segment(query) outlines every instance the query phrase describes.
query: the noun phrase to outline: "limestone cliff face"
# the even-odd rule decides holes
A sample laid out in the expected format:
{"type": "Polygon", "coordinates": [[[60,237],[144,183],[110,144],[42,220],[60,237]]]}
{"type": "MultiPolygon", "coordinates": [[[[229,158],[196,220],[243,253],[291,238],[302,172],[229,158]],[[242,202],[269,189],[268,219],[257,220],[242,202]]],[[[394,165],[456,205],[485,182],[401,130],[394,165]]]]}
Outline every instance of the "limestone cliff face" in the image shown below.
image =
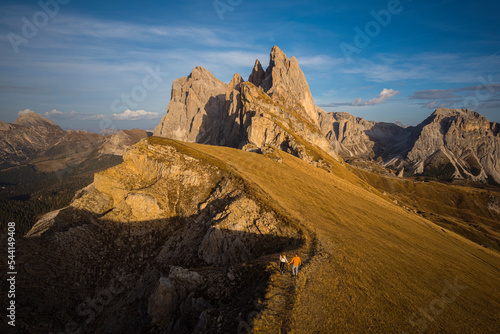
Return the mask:
{"type": "Polygon", "coordinates": [[[345,112],[334,112],[328,113],[317,106],[320,125],[323,133],[335,148],[335,151],[342,157],[347,159],[355,157],[370,160],[374,160],[381,157],[385,162],[395,158],[399,158],[407,152],[408,140],[410,133],[407,128],[401,127],[395,124],[379,122],[368,121],[345,112]]]}
{"type": "Polygon", "coordinates": [[[415,140],[407,156],[407,161],[416,169],[417,173],[442,173],[444,167],[448,166],[448,172],[455,178],[466,178],[474,180],[484,180],[489,176],[493,177],[496,181],[500,182],[500,136],[498,124],[489,121],[484,117],[473,111],[465,109],[453,109],[439,108],[427,119],[415,128],[413,136],[415,140]]]}
{"type": "Polygon", "coordinates": [[[315,152],[318,148],[336,158],[336,154],[332,147],[316,125],[304,118],[302,114],[297,113],[283,105],[276,102],[264,93],[261,89],[256,87],[251,82],[247,82],[242,85],[242,94],[241,92],[243,106],[242,110],[244,119],[243,123],[245,127],[245,145],[243,148],[247,150],[263,150],[268,146],[277,148],[289,153],[309,162],[314,162],[317,157],[315,152]]]}
{"type": "Polygon", "coordinates": [[[275,46],[271,51],[269,67],[264,71],[258,59],[246,83],[237,73],[228,85],[222,83],[207,71],[200,68],[195,68],[189,77],[175,80],[173,84],[171,100],[166,114],[153,133],[157,136],[166,137],[184,141],[227,146],[255,151],[261,151],[268,147],[278,148],[310,162],[314,161],[318,155],[313,152],[321,149],[336,158],[336,154],[329,141],[323,136],[319,127],[318,116],[308,84],[295,58],[288,59],[281,49],[275,46]]]}
{"type": "MultiPolygon", "coordinates": [[[[253,82],[256,86],[260,86],[274,101],[282,104],[300,114],[314,124],[318,125],[318,117],[309,86],[303,73],[300,68],[296,58],[293,57],[289,59],[281,49],[276,46],[273,46],[270,57],[270,62],[261,84],[257,84],[259,81],[253,82]]],[[[252,71],[251,78],[255,77],[259,78],[259,72],[253,73],[252,71]]]]}
{"type": "Polygon", "coordinates": [[[490,122],[485,118],[477,113],[466,109],[453,109],[439,108],[428,118],[416,127],[400,127],[395,124],[371,122],[347,113],[328,113],[318,108],[319,120],[322,131],[339,155],[347,159],[354,157],[370,160],[382,159],[385,165],[394,167],[400,170],[404,169],[410,174],[431,176],[443,179],[460,179],[464,178],[479,181],[486,181],[490,176],[498,183],[500,178],[499,126],[494,122],[490,122]]]}
{"type": "Polygon", "coordinates": [[[160,138],[150,137],[142,141],[124,155],[124,161],[121,165],[96,174],[94,183],[80,192],[69,207],[47,214],[33,228],[18,248],[23,250],[19,256],[20,263],[26,263],[21,272],[23,290],[18,298],[27,328],[34,324],[39,324],[45,314],[51,319],[58,318],[58,323],[51,330],[58,331],[81,328],[83,332],[134,332],[143,331],[160,332],[169,331],[187,333],[217,328],[223,332],[235,332],[238,324],[233,321],[239,313],[244,319],[251,312],[255,312],[256,298],[251,292],[241,296],[242,289],[255,285],[262,269],[257,264],[261,257],[279,250],[297,247],[301,241],[300,233],[282,216],[275,213],[269,204],[222,162],[190,151],[183,144],[160,138]],[[106,307],[96,309],[92,303],[102,305],[101,294],[106,296],[106,307]],[[52,295],[51,299],[43,298],[42,292],[52,295]],[[28,316],[35,311],[38,317],[28,316]]]}
{"type": "Polygon", "coordinates": [[[216,144],[219,126],[221,117],[224,110],[226,89],[228,85],[215,78],[209,71],[201,67],[196,67],[187,78],[185,77],[174,80],[171,93],[171,100],[167,108],[167,113],[162,119],[160,123],[154,130],[153,135],[189,142],[194,142],[210,144],[216,144]]]}
{"type": "Polygon", "coordinates": [[[365,132],[374,127],[375,122],[366,121],[362,119],[345,112],[336,112],[328,113],[318,107],[319,123],[322,131],[326,137],[332,144],[336,152],[341,156],[345,158],[354,156],[364,158],[374,158],[373,148],[374,144],[365,132]]]}

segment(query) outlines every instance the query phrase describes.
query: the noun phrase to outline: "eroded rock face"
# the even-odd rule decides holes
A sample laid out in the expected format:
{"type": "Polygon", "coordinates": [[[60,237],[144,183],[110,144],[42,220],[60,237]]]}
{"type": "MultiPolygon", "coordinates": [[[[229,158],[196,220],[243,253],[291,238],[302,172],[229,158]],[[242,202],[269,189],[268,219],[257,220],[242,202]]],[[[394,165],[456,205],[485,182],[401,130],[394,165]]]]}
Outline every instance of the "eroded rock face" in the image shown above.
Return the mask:
{"type": "Polygon", "coordinates": [[[360,117],[356,117],[346,112],[327,112],[317,106],[321,130],[341,157],[346,158],[358,157],[364,159],[374,160],[381,156],[386,161],[396,157],[401,158],[401,154],[405,154],[407,149],[407,141],[410,133],[407,129],[391,123],[367,121],[360,117]]]}
{"type": "Polygon", "coordinates": [[[245,126],[245,145],[243,148],[247,150],[262,150],[266,147],[274,147],[289,153],[309,162],[314,162],[317,158],[314,151],[318,148],[336,158],[336,154],[328,141],[317,127],[311,122],[307,120],[297,113],[281,104],[277,103],[263,92],[260,88],[255,87],[252,83],[247,82],[242,85],[242,90],[241,97],[243,106],[242,110],[244,119],[243,123],[245,126]]]}
{"type": "Polygon", "coordinates": [[[478,113],[465,109],[453,109],[439,108],[428,118],[416,127],[401,127],[395,124],[371,122],[347,113],[339,112],[327,113],[318,107],[319,120],[322,131],[339,155],[346,159],[356,157],[368,160],[374,160],[381,159],[386,166],[396,167],[400,171],[404,168],[410,173],[435,177],[443,179],[460,179],[464,178],[479,181],[486,181],[490,176],[498,183],[500,178],[499,150],[500,140],[499,127],[497,123],[489,121],[478,113]]]}
{"type": "Polygon", "coordinates": [[[217,144],[217,138],[219,125],[222,114],[224,110],[226,90],[228,85],[215,78],[208,70],[198,66],[193,70],[189,76],[177,79],[172,83],[171,100],[167,108],[167,112],[153,132],[155,136],[165,137],[188,142],[194,142],[210,144],[217,144]]]}
{"type": "Polygon", "coordinates": [[[314,124],[318,125],[318,117],[309,86],[303,73],[300,68],[295,56],[289,59],[281,49],[274,45],[271,51],[269,67],[266,70],[265,78],[260,86],[274,101],[282,104],[300,114],[314,124]]]}
{"type": "Polygon", "coordinates": [[[493,177],[496,181],[500,182],[500,136],[498,124],[489,121],[484,117],[473,111],[465,109],[453,109],[439,108],[426,120],[416,127],[414,134],[415,141],[407,156],[407,161],[419,172],[433,171],[438,168],[448,165],[454,178],[466,178],[474,180],[484,180],[489,176],[493,177]]]}
{"type": "Polygon", "coordinates": [[[251,294],[243,298],[238,294],[259,282],[260,269],[252,264],[261,257],[279,250],[297,246],[302,242],[298,231],[261,202],[238,177],[206,157],[192,155],[168,140],[152,137],[142,141],[127,153],[122,164],[96,175],[94,184],[80,191],[70,206],[44,216],[19,244],[20,282],[19,309],[26,331],[36,331],[34,327],[45,326],[43,330],[57,332],[74,332],[80,328],[83,332],[137,332],[147,330],[163,332],[201,332],[218,328],[223,331],[234,332],[239,323],[235,321],[237,313],[255,312],[251,294]],[[44,315],[50,323],[43,324],[44,315]]]}
{"type": "Polygon", "coordinates": [[[200,68],[196,68],[188,78],[174,80],[171,100],[166,114],[155,130],[154,135],[186,141],[227,146],[255,151],[261,151],[267,147],[272,147],[283,150],[310,162],[316,161],[318,155],[313,152],[319,149],[337,157],[329,142],[322,134],[318,122],[318,116],[307,81],[295,58],[288,59],[281,49],[275,46],[271,51],[269,67],[264,71],[258,59],[246,83],[237,73],[228,85],[223,84],[205,70],[200,74],[200,68]],[[194,84],[202,88],[195,93],[186,94],[194,84]]]}

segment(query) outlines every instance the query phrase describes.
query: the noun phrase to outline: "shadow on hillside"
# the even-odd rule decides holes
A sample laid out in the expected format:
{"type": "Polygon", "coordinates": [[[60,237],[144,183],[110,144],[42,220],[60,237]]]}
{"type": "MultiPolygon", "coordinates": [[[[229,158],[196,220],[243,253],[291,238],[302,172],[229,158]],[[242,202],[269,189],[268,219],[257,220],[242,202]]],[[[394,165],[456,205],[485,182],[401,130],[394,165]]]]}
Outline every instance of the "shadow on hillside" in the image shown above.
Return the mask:
{"type": "MultiPolygon", "coordinates": [[[[291,252],[304,244],[301,236],[294,228],[285,222],[280,222],[281,235],[273,235],[221,229],[214,227],[227,205],[236,198],[227,197],[213,201],[204,209],[189,217],[180,216],[152,221],[114,222],[101,220],[92,213],[69,207],[60,211],[51,227],[42,236],[21,238],[17,244],[17,283],[16,302],[17,316],[15,329],[19,332],[74,332],[79,328],[84,332],[116,333],[138,333],[155,331],[191,332],[196,328],[205,332],[223,331],[234,332],[243,320],[251,319],[261,308],[256,301],[263,298],[269,282],[269,272],[266,268],[270,261],[277,261],[276,253],[283,251],[291,252]],[[189,282],[177,282],[176,289],[178,304],[171,312],[172,316],[170,323],[154,326],[148,311],[148,299],[156,287],[160,277],[167,277],[173,266],[185,268],[198,273],[203,277],[203,283],[188,289],[189,282]]],[[[5,246],[2,242],[1,253],[6,253],[5,246]]]]}
{"type": "Polygon", "coordinates": [[[413,145],[412,144],[412,136],[414,129],[413,127],[404,128],[392,123],[384,123],[380,122],[375,124],[372,128],[364,131],[364,132],[374,144],[373,149],[374,155],[375,153],[374,159],[381,157],[385,161],[389,160],[397,156],[405,157],[413,145]]]}

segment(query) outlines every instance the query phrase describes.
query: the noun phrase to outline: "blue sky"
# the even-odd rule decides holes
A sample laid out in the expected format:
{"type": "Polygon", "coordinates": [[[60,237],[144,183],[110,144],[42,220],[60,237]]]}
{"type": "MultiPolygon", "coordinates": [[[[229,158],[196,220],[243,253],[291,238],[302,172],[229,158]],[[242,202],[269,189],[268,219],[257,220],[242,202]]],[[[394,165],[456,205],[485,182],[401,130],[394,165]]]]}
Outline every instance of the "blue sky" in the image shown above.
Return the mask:
{"type": "Polygon", "coordinates": [[[468,1],[438,0],[433,1],[397,0],[373,1],[251,1],[247,0],[159,1],[119,1],[67,0],[9,1],[1,0],[0,8],[0,121],[14,122],[19,113],[31,110],[48,117],[66,129],[85,129],[97,131],[107,128],[136,128],[153,129],[164,113],[170,99],[171,84],[174,79],[188,75],[196,65],[204,66],[223,82],[229,82],[235,71],[247,79],[256,58],[267,66],[271,46],[278,45],[289,57],[296,56],[307,78],[316,104],[328,111],[346,111],[369,120],[392,122],[399,121],[406,125],[417,125],[439,106],[458,108],[468,107],[481,113],[491,121],[500,121],[500,0],[468,1]]]}

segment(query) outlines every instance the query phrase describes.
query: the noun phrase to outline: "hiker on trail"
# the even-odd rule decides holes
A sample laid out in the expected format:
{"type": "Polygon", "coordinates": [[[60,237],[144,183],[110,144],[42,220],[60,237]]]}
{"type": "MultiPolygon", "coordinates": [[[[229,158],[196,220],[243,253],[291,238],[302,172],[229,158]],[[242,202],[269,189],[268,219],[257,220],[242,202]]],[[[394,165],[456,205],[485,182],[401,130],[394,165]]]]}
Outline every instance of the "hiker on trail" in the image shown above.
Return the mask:
{"type": "Polygon", "coordinates": [[[285,252],[283,252],[280,256],[280,272],[282,275],[285,269],[285,264],[287,264],[288,263],[285,252]]]}
{"type": "Polygon", "coordinates": [[[289,263],[290,264],[292,264],[292,276],[297,276],[298,272],[298,268],[302,263],[300,258],[296,252],[295,255],[289,263]]]}

